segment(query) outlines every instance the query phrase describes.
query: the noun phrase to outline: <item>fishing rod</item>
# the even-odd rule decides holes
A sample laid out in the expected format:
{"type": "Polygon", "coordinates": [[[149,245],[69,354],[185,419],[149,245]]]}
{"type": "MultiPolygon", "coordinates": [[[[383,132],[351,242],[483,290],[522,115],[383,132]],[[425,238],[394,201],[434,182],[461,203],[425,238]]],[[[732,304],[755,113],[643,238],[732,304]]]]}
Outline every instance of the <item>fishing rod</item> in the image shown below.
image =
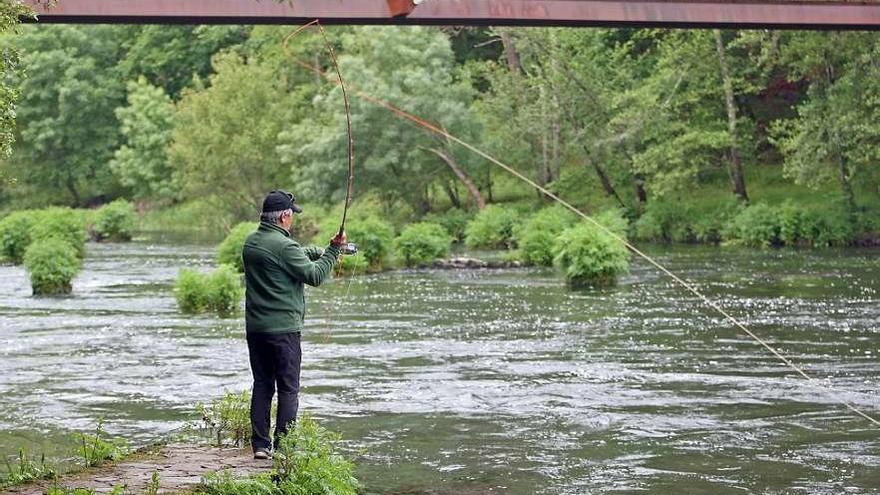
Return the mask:
{"type": "MultiPolygon", "coordinates": [[[[355,95],[368,102],[386,109],[397,116],[427,130],[454,142],[514,176],[592,224],[603,232],[621,243],[629,250],[646,261],[701,300],[704,304],[717,312],[748,336],[771,353],[775,357],[812,385],[822,390],[853,413],[867,420],[875,426],[880,427],[880,421],[860,409],[842,397],[842,393],[850,393],[821,384],[779,351],[752,331],[735,317],[691,284],[672,272],[658,261],[638,248],[630,242],[554,193],[525,176],[511,167],[473,145],[449,133],[443,128],[402,109],[386,101],[363,92],[354,87],[350,87],[355,95]]],[[[320,68],[291,56],[294,63],[324,78],[332,81],[332,77],[320,68]]]]}

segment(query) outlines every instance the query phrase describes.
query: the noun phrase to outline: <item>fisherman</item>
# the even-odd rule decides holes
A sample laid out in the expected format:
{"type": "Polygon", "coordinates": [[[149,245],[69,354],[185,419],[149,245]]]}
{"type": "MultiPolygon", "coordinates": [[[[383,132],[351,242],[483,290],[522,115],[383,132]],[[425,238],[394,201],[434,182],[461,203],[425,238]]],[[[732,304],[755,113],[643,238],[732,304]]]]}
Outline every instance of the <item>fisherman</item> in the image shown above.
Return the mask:
{"type": "Polygon", "coordinates": [[[304,285],[318,286],[326,280],[340,255],[341,247],[347,242],[344,231],[338,233],[324,250],[317,247],[302,247],[289,236],[295,213],[303,212],[293,195],[283,190],[273,190],[264,198],[259,228],[246,238],[242,253],[246,283],[246,330],[250,364],[253,376],[253,387],[251,403],[252,445],[255,459],[270,459],[273,451],[273,443],[270,437],[270,407],[277,383],[278,403],[274,441],[274,448],[296,418],[300,383],[301,355],[301,333],[303,326],[305,304],[304,285]]]}

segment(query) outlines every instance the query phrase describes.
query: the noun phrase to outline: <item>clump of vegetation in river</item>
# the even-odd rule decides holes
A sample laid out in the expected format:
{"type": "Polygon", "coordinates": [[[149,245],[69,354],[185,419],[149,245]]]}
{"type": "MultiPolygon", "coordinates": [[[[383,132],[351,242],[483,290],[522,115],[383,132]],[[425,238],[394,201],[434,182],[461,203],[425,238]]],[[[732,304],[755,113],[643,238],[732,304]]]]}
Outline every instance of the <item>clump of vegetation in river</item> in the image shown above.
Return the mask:
{"type": "Polygon", "coordinates": [[[340,435],[326,429],[308,414],[303,414],[286,436],[282,438],[273,456],[273,467],[272,472],[245,478],[237,478],[227,471],[218,473],[210,473],[204,477],[199,492],[211,495],[356,495],[359,484],[354,474],[355,466],[339,452],[340,435]]]}
{"type": "Polygon", "coordinates": [[[524,224],[517,226],[514,233],[518,248],[515,257],[527,264],[542,266],[553,266],[555,238],[564,230],[574,224],[578,218],[571,212],[560,205],[543,208],[527,220],[524,224]]]}
{"type": "Polygon", "coordinates": [[[127,455],[130,450],[125,440],[110,438],[103,427],[103,423],[99,421],[93,434],[81,433],[77,434],[79,446],[77,452],[79,458],[85,467],[93,467],[101,464],[107,461],[116,461],[121,459],[127,455]]]}
{"type": "Polygon", "coordinates": [[[229,265],[221,265],[211,273],[202,273],[194,270],[182,269],[174,287],[175,296],[179,307],[183,312],[193,314],[197,313],[212,312],[222,316],[230,316],[238,312],[241,300],[244,295],[244,289],[241,282],[241,276],[235,268],[229,265]]]}
{"type": "Polygon", "coordinates": [[[216,446],[224,445],[228,441],[237,446],[243,446],[250,442],[251,435],[250,408],[251,395],[247,390],[239,393],[228,392],[222,397],[213,401],[209,404],[198,403],[195,408],[201,416],[203,426],[216,440],[216,446]]]}
{"type": "Polygon", "coordinates": [[[232,266],[240,273],[244,272],[242,256],[243,246],[246,237],[256,230],[258,224],[251,222],[243,222],[232,228],[218,247],[217,254],[217,260],[220,265],[224,264],[232,266]]]}
{"type": "Polygon", "coordinates": [[[410,267],[422,266],[436,259],[447,255],[450,248],[451,238],[444,228],[437,224],[423,222],[407,225],[395,241],[395,246],[401,259],[405,266],[410,267]]]}
{"type": "Polygon", "coordinates": [[[32,290],[35,295],[53,295],[70,293],[72,289],[72,281],[80,270],[82,263],[75,249],[63,240],[56,238],[34,241],[27,249],[24,256],[24,263],[31,281],[32,290]]]}
{"type": "Polygon", "coordinates": [[[89,232],[92,238],[97,241],[129,241],[132,237],[136,222],[136,213],[133,204],[126,200],[122,199],[118,199],[103,206],[93,213],[89,227],[89,232]]]}
{"type": "Polygon", "coordinates": [[[30,456],[21,448],[15,462],[6,459],[6,473],[0,476],[0,488],[20,485],[34,481],[52,479],[58,477],[58,470],[56,466],[47,462],[44,454],[38,458],[30,456]]]}
{"type": "Polygon", "coordinates": [[[465,242],[468,247],[475,248],[502,248],[509,249],[515,246],[514,230],[521,220],[521,216],[515,209],[498,205],[490,205],[479,212],[468,224],[466,228],[465,242]]]}
{"type": "MultiPolygon", "coordinates": [[[[622,242],[594,224],[585,221],[565,230],[556,238],[554,246],[554,263],[563,271],[567,283],[573,288],[590,287],[602,287],[615,284],[618,276],[629,271],[629,252],[622,242]]],[[[597,221],[618,236],[623,237],[626,227],[626,222],[616,210],[611,210],[596,217],[597,221]]]]}
{"type": "Polygon", "coordinates": [[[31,241],[31,232],[34,222],[34,210],[22,210],[11,213],[0,220],[0,253],[4,259],[16,264],[20,264],[23,260],[25,252],[31,241]]]}

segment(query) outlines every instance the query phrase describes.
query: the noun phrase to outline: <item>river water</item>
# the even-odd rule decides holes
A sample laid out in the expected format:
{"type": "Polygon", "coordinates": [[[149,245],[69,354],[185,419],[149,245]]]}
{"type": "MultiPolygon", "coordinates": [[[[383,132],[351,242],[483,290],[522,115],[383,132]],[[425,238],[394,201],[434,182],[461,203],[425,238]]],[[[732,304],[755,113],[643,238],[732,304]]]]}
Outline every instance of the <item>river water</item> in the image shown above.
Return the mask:
{"type": "MultiPolygon", "coordinates": [[[[768,493],[880,493],[880,430],[836,403],[838,397],[880,417],[880,251],[763,251],[678,247],[653,251],[664,264],[693,282],[818,379],[809,385],[685,291],[639,260],[614,289],[570,292],[551,271],[527,269],[392,272],[336,282],[309,291],[301,406],[344,435],[346,448],[356,460],[365,493],[397,494],[768,493]]],[[[92,245],[70,298],[33,298],[22,267],[0,266],[0,453],[10,455],[22,447],[51,454],[70,448],[70,430],[89,430],[102,417],[108,431],[139,444],[161,439],[193,417],[193,404],[250,386],[242,320],[180,315],[170,289],[181,266],[209,269],[214,254],[209,246],[141,243],[92,245]]]]}

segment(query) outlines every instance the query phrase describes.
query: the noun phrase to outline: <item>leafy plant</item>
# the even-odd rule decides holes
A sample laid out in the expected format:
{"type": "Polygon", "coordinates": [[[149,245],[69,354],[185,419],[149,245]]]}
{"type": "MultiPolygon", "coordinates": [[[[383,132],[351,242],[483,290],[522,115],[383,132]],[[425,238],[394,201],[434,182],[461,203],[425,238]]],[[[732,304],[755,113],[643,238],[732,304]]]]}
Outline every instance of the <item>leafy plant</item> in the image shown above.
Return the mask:
{"type": "Polygon", "coordinates": [[[765,247],[782,245],[782,227],[780,223],[778,213],[776,209],[764,203],[756,203],[743,210],[730,221],[724,232],[725,239],[734,243],[739,243],[755,247],[765,247]]]}
{"type": "Polygon", "coordinates": [[[118,199],[103,206],[94,213],[93,221],[89,230],[92,238],[98,241],[127,241],[131,240],[136,221],[136,216],[134,206],[130,202],[123,199],[118,199]]]}
{"type": "Polygon", "coordinates": [[[468,222],[475,216],[471,212],[458,208],[453,208],[441,213],[431,213],[423,217],[423,221],[441,225],[450,235],[455,243],[463,242],[465,238],[468,222]]]}
{"type": "Polygon", "coordinates": [[[422,222],[409,225],[403,229],[400,235],[395,241],[396,248],[404,263],[408,267],[420,266],[448,254],[451,242],[451,237],[441,226],[433,223],[422,222]]]}
{"type": "Polygon", "coordinates": [[[281,439],[274,456],[274,468],[281,493],[285,495],[357,495],[358,483],[354,475],[354,464],[338,453],[339,434],[330,431],[323,427],[308,414],[303,414],[290,432],[281,439]]]}
{"type": "Polygon", "coordinates": [[[224,264],[232,266],[240,273],[244,272],[242,256],[243,245],[248,235],[255,231],[259,224],[251,222],[244,222],[237,225],[231,229],[225,239],[220,243],[217,253],[217,260],[219,264],[224,264]]]}
{"type": "Polygon", "coordinates": [[[34,210],[24,210],[11,213],[0,220],[0,254],[4,258],[16,264],[20,264],[23,260],[25,252],[31,241],[31,231],[36,220],[34,210]]]}
{"type": "Polygon", "coordinates": [[[108,439],[106,432],[103,428],[103,423],[99,421],[93,434],[80,433],[78,436],[79,443],[78,454],[84,466],[89,467],[93,467],[101,464],[106,461],[110,460],[117,461],[124,457],[129,451],[127,444],[122,439],[108,439]]]}
{"type": "Polygon", "coordinates": [[[489,205],[478,213],[468,224],[466,230],[465,244],[472,248],[511,248],[515,245],[514,230],[520,219],[521,215],[515,210],[495,205],[489,205]]]}
{"type": "Polygon", "coordinates": [[[0,488],[19,485],[39,480],[52,479],[57,477],[58,474],[57,467],[46,462],[45,455],[41,455],[39,459],[29,457],[23,449],[20,449],[15,465],[6,458],[6,473],[0,477],[0,488]]]}
{"type": "Polygon", "coordinates": [[[145,487],[141,495],[158,495],[159,490],[160,486],[160,478],[158,472],[154,471],[151,476],[150,480],[145,487]]]}
{"type": "Polygon", "coordinates": [[[228,316],[236,313],[239,309],[240,302],[244,294],[240,275],[231,265],[221,265],[211,273],[205,274],[193,270],[185,269],[181,270],[174,288],[175,295],[179,308],[186,313],[193,313],[213,312],[221,316],[228,316]]]}
{"type": "Polygon", "coordinates": [[[227,470],[219,472],[211,472],[203,476],[198,493],[203,493],[207,495],[282,495],[280,488],[274,483],[272,473],[263,473],[248,477],[242,478],[236,477],[227,470]]]}
{"type": "Polygon", "coordinates": [[[361,263],[365,263],[368,270],[379,271],[386,267],[392,254],[394,246],[394,230],[391,224],[379,218],[371,216],[365,219],[352,221],[346,228],[348,237],[358,245],[359,251],[358,255],[353,257],[349,256],[343,256],[343,267],[348,268],[347,263],[356,262],[355,258],[361,258],[361,263]]]}
{"type": "Polygon", "coordinates": [[[566,228],[571,226],[576,220],[574,214],[560,206],[551,206],[541,210],[528,219],[525,223],[517,227],[514,233],[518,249],[516,257],[525,263],[540,266],[552,266],[554,254],[553,248],[556,236],[566,228]]]}
{"type": "Polygon", "coordinates": [[[39,240],[54,239],[62,240],[74,248],[77,255],[81,260],[85,254],[85,242],[87,238],[85,211],[59,207],[51,207],[35,211],[34,222],[31,229],[31,239],[33,243],[39,240]]]}
{"type": "Polygon", "coordinates": [[[56,238],[36,241],[28,247],[24,257],[24,263],[29,275],[33,292],[36,295],[66,294],[71,292],[72,288],[71,282],[81,268],[81,261],[73,247],[63,240],[56,238]]]}
{"type": "Polygon", "coordinates": [[[250,408],[251,395],[247,390],[239,393],[228,392],[222,397],[213,401],[208,405],[200,403],[196,406],[197,412],[201,415],[203,424],[208,431],[212,433],[212,437],[216,437],[216,446],[224,445],[224,438],[230,441],[237,446],[242,446],[248,443],[251,437],[250,408]]]}
{"type": "Polygon", "coordinates": [[[581,287],[590,286],[599,287],[613,285],[616,281],[617,276],[628,271],[629,264],[628,260],[629,254],[624,245],[618,240],[613,238],[592,224],[582,223],[562,232],[557,238],[554,246],[555,256],[554,261],[564,272],[567,283],[573,287],[581,287]]]}

